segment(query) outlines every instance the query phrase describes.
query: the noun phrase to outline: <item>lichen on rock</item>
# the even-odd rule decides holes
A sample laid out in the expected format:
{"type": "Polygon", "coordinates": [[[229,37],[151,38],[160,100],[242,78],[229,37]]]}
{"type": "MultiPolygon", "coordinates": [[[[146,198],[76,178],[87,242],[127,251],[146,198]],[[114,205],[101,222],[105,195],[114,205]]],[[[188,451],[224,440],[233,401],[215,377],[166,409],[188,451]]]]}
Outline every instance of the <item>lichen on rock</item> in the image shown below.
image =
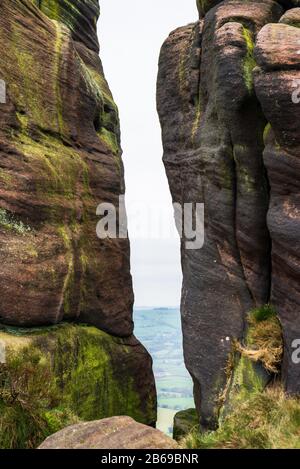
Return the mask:
{"type": "Polygon", "coordinates": [[[132,309],[133,305],[132,279],[130,274],[129,243],[127,239],[99,239],[96,234],[97,219],[96,210],[101,201],[119,207],[119,196],[125,193],[118,110],[105,78],[99,54],[97,23],[99,12],[99,0],[2,0],[0,7],[1,78],[6,84],[5,102],[1,102],[0,125],[0,328],[0,448],[34,448],[47,436],[69,424],[122,414],[126,414],[147,425],[154,425],[156,420],[156,395],[151,357],[133,335],[132,309]]]}
{"type": "Polygon", "coordinates": [[[5,327],[0,332],[0,341],[3,358],[0,367],[0,448],[34,448],[48,436],[70,424],[118,415],[128,415],[145,424],[154,425],[156,420],[155,388],[152,380],[151,367],[151,360],[146,351],[137,340],[113,337],[91,326],[75,325],[64,323],[56,326],[28,329],[5,327]]]}
{"type": "Polygon", "coordinates": [[[0,42],[3,52],[0,59],[1,77],[7,84],[6,104],[1,104],[0,131],[0,177],[1,209],[8,219],[14,219],[19,226],[31,226],[27,244],[37,254],[24,260],[19,248],[20,233],[16,230],[9,231],[0,223],[1,294],[0,319],[4,323],[22,326],[37,326],[57,323],[64,319],[73,319],[89,323],[118,336],[130,336],[133,330],[132,313],[133,297],[129,258],[129,244],[127,239],[99,240],[96,235],[97,218],[96,213],[97,206],[104,201],[118,206],[119,198],[124,192],[124,181],[121,154],[118,111],[105,78],[100,58],[96,26],[99,13],[98,0],[76,1],[5,0],[1,3],[0,42]]]}

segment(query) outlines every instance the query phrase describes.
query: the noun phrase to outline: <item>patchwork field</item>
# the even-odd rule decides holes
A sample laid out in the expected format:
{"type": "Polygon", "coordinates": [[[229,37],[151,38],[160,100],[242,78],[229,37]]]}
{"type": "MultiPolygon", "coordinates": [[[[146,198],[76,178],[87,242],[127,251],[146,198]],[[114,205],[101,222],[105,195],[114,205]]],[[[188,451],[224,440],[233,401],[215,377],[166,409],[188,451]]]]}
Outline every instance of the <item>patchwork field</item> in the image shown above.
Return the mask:
{"type": "Polygon", "coordinates": [[[191,379],[184,365],[183,356],[181,326],[179,309],[159,309],[136,309],[134,313],[135,327],[135,334],[143,343],[153,357],[154,367],[154,371],[158,395],[158,428],[168,434],[172,434],[173,418],[176,412],[187,408],[194,407],[192,384],[191,379]]]}

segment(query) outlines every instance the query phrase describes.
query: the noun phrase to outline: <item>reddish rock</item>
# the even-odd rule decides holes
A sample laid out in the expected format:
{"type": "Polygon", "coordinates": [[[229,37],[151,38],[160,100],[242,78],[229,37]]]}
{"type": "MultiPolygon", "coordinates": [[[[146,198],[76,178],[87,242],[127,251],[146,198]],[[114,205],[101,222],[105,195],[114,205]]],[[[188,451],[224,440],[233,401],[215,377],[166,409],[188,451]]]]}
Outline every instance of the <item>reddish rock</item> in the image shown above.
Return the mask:
{"type": "Polygon", "coordinates": [[[68,427],[46,439],[38,449],[174,449],[179,448],[176,442],[159,431],[136,422],[132,418],[126,417],[115,417],[92,422],[82,423],[68,427]]]}
{"type": "Polygon", "coordinates": [[[300,221],[300,85],[299,54],[297,54],[297,37],[300,45],[299,29],[285,24],[277,25],[269,25],[262,29],[258,37],[256,49],[257,60],[260,66],[255,75],[255,88],[268,123],[265,134],[265,145],[264,158],[271,190],[271,196],[268,217],[268,226],[272,240],[272,277],[271,300],[278,312],[283,328],[285,351],[283,366],[283,377],[288,392],[300,394],[300,381],[299,366],[292,359],[295,348],[294,341],[300,338],[300,313],[299,309],[300,299],[299,279],[300,275],[300,248],[299,243],[300,221]]]}
{"type": "MultiPolygon", "coordinates": [[[[300,27],[300,8],[295,8],[290,10],[289,10],[280,18],[279,23],[288,24],[292,26],[299,27],[300,27]]],[[[300,1],[299,4],[300,6],[300,1]]]]}
{"type": "MultiPolygon", "coordinates": [[[[232,7],[232,12],[236,5],[234,4],[241,4],[240,0],[233,0],[225,2],[224,0],[197,0],[197,5],[200,17],[202,17],[210,10],[221,3],[231,3],[232,7]]],[[[286,8],[291,8],[295,7],[300,6],[300,0],[277,0],[277,3],[285,7],[286,8]]],[[[260,0],[260,4],[265,4],[269,2],[269,0],[260,0]]],[[[251,4],[252,0],[248,0],[247,3],[249,8],[251,8],[251,4]]]]}
{"type": "Polygon", "coordinates": [[[7,83],[7,103],[1,104],[0,123],[0,295],[0,320],[7,324],[26,326],[53,324],[65,319],[74,319],[94,325],[114,335],[129,336],[133,331],[132,313],[133,297],[129,258],[129,244],[127,240],[99,240],[96,235],[97,216],[96,209],[101,202],[108,202],[118,206],[118,196],[125,192],[119,135],[118,112],[105,79],[98,53],[96,26],[99,9],[97,0],[71,2],[61,0],[55,9],[47,2],[21,0],[2,0],[0,10],[1,79],[7,83]]]}
{"type": "MultiPolygon", "coordinates": [[[[299,235],[299,208],[297,176],[300,132],[298,110],[292,100],[296,81],[299,77],[299,59],[297,55],[297,41],[299,30],[289,25],[277,23],[287,8],[295,7],[299,2],[249,1],[228,0],[221,2],[198,2],[202,13],[206,13],[202,21],[173,31],[162,47],[159,66],[158,87],[158,110],[161,120],[164,151],[164,162],[174,203],[205,203],[205,244],[200,251],[187,250],[182,240],[183,285],[181,306],[186,364],[194,381],[196,404],[203,428],[213,428],[217,425],[220,396],[228,383],[225,371],[228,367],[232,339],[245,339],[245,316],[251,308],[270,302],[274,303],[281,318],[288,340],[298,337],[299,293],[299,260],[297,239],[299,235]],[[268,137],[268,122],[273,126],[265,149],[264,137],[268,137]],[[276,149],[277,158],[270,161],[271,155],[276,149]]],[[[288,389],[300,392],[299,376],[285,364],[285,375],[291,374],[288,389]]],[[[290,345],[286,346],[286,362],[291,360],[290,345]]]]}
{"type": "Polygon", "coordinates": [[[260,32],[256,41],[255,56],[257,64],[265,70],[275,70],[296,69],[300,69],[299,51],[300,45],[300,29],[294,27],[287,24],[267,24],[260,32]]]}

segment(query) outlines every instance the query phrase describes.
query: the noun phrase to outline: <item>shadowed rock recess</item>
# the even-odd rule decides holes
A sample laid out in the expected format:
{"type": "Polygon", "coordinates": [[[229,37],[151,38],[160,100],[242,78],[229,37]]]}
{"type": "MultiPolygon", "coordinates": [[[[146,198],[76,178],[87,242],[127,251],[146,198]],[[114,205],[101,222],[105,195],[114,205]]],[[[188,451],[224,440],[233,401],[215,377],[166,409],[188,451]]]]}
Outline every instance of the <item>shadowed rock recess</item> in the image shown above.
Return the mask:
{"type": "Polygon", "coordinates": [[[221,406],[235,382],[232,362],[233,342],[246,342],[247,328],[247,315],[252,309],[268,304],[275,309],[281,322],[284,342],[284,357],[282,365],[282,378],[287,392],[300,394],[300,367],[292,361],[293,341],[300,338],[299,305],[300,252],[299,248],[300,222],[299,178],[300,120],[299,88],[300,78],[300,12],[300,1],[249,0],[197,1],[201,20],[172,32],[162,47],[159,65],[158,88],[158,109],[161,121],[164,150],[164,162],[173,199],[177,203],[191,202],[205,204],[205,242],[202,250],[187,250],[182,242],[182,259],[183,279],[181,312],[183,327],[185,360],[194,382],[195,401],[203,428],[216,428],[221,406]]]}
{"type": "Polygon", "coordinates": [[[125,413],[147,424],[154,424],[156,417],[156,396],[151,359],[144,348],[134,337],[132,316],[133,296],[129,256],[129,244],[127,239],[101,240],[96,237],[96,208],[102,201],[118,205],[118,197],[125,191],[121,155],[118,111],[103,73],[96,30],[99,8],[98,0],[2,0],[0,7],[0,79],[6,83],[6,102],[0,104],[0,321],[2,325],[0,352],[0,447],[34,447],[49,434],[77,418],[92,420],[125,413]],[[41,385],[49,382],[49,393],[45,396],[41,385]],[[66,419],[70,412],[74,414],[71,420],[66,419]]]}

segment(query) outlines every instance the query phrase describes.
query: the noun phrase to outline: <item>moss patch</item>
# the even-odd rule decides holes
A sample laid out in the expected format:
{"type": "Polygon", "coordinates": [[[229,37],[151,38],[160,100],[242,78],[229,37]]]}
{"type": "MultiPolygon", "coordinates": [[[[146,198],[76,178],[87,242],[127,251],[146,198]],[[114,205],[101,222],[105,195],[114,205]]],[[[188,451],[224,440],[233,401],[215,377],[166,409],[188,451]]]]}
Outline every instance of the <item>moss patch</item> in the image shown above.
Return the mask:
{"type": "Polygon", "coordinates": [[[253,90],[253,70],[256,65],[256,63],[254,57],[254,43],[253,39],[252,34],[247,28],[243,27],[243,36],[245,40],[247,52],[243,64],[243,74],[245,83],[247,88],[250,94],[253,90]]]}
{"type": "Polygon", "coordinates": [[[196,409],[192,409],[183,410],[179,412],[175,415],[174,420],[173,438],[178,441],[195,429],[197,430],[199,427],[199,418],[196,409]]]}
{"type": "Polygon", "coordinates": [[[255,395],[263,393],[267,386],[271,381],[280,371],[283,352],[283,346],[282,329],[275,310],[271,305],[264,305],[249,312],[247,316],[247,330],[244,342],[233,341],[233,349],[228,361],[227,367],[225,371],[227,379],[227,383],[222,393],[219,398],[219,406],[220,410],[219,423],[222,423],[225,418],[234,410],[236,406],[255,395]]]}
{"type": "Polygon", "coordinates": [[[122,339],[115,338],[93,327],[81,325],[63,324],[54,327],[29,329],[5,328],[0,334],[0,343],[5,352],[5,363],[0,364],[0,448],[34,448],[49,435],[67,425],[79,420],[94,420],[116,415],[128,415],[141,422],[146,423],[152,421],[153,403],[142,403],[131,373],[122,367],[122,363],[128,360],[128,355],[132,352],[122,339]],[[145,412],[145,407],[149,413],[145,412]]]}
{"type": "Polygon", "coordinates": [[[36,172],[37,176],[36,188],[38,193],[45,196],[52,196],[56,194],[62,195],[66,198],[73,199],[77,198],[78,183],[84,191],[83,197],[89,196],[88,178],[88,168],[87,164],[78,151],[74,148],[64,145],[58,138],[41,132],[38,140],[24,134],[17,134],[14,138],[16,148],[24,155],[30,165],[30,168],[36,172]]]}

